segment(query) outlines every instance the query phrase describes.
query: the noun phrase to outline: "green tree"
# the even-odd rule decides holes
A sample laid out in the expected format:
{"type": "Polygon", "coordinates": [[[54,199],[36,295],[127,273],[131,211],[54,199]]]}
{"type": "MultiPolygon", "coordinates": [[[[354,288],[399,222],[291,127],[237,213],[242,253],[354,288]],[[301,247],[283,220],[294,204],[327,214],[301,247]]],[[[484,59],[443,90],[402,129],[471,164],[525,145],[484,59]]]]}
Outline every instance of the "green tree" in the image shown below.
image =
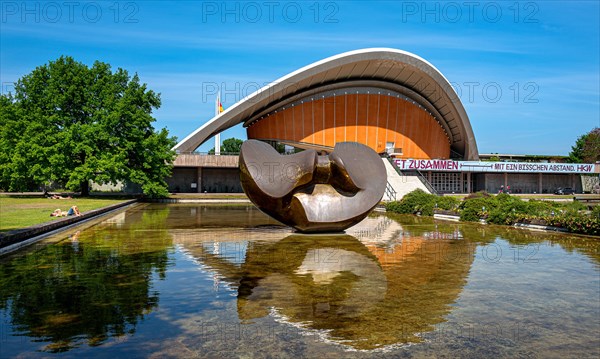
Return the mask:
{"type": "Polygon", "coordinates": [[[118,181],[129,181],[141,185],[145,194],[151,196],[162,196],[167,194],[166,177],[170,174],[175,154],[171,149],[175,143],[175,139],[169,136],[165,128],[157,132],[152,125],[155,120],[150,113],[161,105],[160,96],[141,83],[136,73],[132,78],[126,70],[118,68],[114,73],[108,64],[97,61],[91,67],[64,56],[37,68],[16,83],[14,96],[0,96],[0,187],[6,190],[17,191],[36,189],[49,183],[58,183],[68,189],[81,191],[82,195],[89,194],[89,181],[114,184],[118,181]]]}
{"type": "Polygon", "coordinates": [[[600,128],[595,128],[588,133],[583,135],[578,138],[570,153],[568,158],[569,162],[576,163],[593,163],[600,160],[600,128]]]}
{"type": "Polygon", "coordinates": [[[594,128],[587,136],[586,140],[583,147],[583,158],[584,162],[589,163],[593,163],[600,160],[600,128],[594,128]]]}
{"type": "MultiPolygon", "coordinates": [[[[240,152],[243,141],[239,139],[235,138],[230,138],[224,140],[221,146],[221,153],[236,154],[240,152]]],[[[214,147],[207,153],[212,154],[216,153],[215,152],[215,148],[214,147]]]]}

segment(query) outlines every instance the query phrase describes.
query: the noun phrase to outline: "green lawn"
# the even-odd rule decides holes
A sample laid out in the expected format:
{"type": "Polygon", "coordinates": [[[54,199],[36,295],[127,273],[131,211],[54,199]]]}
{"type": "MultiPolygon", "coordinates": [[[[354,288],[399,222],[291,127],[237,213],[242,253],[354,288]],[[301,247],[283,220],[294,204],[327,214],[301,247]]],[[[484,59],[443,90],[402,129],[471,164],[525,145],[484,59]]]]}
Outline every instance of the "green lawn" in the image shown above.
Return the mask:
{"type": "Polygon", "coordinates": [[[50,213],[59,208],[66,212],[71,206],[76,205],[82,213],[90,210],[104,207],[125,201],[124,199],[108,199],[86,198],[61,199],[31,198],[0,196],[0,232],[22,228],[42,223],[52,221],[57,219],[57,217],[50,217],[50,213]]]}

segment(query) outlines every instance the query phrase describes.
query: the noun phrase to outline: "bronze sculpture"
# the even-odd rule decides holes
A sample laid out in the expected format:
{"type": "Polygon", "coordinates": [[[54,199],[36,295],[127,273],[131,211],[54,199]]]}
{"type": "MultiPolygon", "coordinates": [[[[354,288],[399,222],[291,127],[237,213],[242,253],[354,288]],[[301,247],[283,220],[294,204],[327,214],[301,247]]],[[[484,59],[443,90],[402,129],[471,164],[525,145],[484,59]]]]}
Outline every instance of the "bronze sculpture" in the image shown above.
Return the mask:
{"type": "Polygon", "coordinates": [[[242,145],[239,164],[242,188],[252,202],[261,210],[277,220],[302,232],[332,232],[341,231],[361,221],[380,201],[383,196],[387,181],[385,166],[375,151],[364,145],[352,142],[338,143],[329,155],[319,155],[313,149],[290,155],[281,155],[267,143],[255,140],[248,140],[242,145]]]}

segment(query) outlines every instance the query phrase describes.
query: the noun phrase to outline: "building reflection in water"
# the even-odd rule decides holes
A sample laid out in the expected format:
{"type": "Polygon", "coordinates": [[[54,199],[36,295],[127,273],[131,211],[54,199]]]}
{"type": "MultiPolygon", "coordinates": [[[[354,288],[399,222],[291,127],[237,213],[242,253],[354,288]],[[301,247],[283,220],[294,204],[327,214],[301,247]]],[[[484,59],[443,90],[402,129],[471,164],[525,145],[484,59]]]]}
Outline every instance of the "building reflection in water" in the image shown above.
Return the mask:
{"type": "Polygon", "coordinates": [[[190,255],[215,272],[220,280],[237,289],[238,297],[237,305],[239,318],[246,324],[270,314],[280,321],[318,333],[327,340],[346,345],[356,349],[368,350],[420,341],[420,335],[433,330],[435,325],[442,322],[461,292],[475,255],[475,246],[463,240],[460,232],[448,227],[441,231],[434,230],[409,232],[396,221],[385,216],[372,216],[341,235],[310,235],[294,234],[285,229],[265,231],[255,230],[226,231],[214,242],[197,231],[172,233],[174,242],[180,244],[190,255]],[[219,250],[215,250],[213,243],[217,243],[219,250]]]}

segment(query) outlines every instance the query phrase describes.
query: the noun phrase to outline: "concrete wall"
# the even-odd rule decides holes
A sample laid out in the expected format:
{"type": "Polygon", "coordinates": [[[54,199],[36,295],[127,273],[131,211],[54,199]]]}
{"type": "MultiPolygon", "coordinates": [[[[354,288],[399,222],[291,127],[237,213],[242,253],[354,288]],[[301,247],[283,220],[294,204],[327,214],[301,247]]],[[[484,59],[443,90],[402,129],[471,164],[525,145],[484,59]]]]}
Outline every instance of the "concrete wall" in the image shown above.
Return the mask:
{"type": "Polygon", "coordinates": [[[174,162],[174,167],[220,167],[237,168],[239,163],[239,156],[235,155],[219,155],[187,154],[179,154],[176,158],[174,162]]]}
{"type": "Polygon", "coordinates": [[[201,191],[211,193],[241,193],[243,192],[240,181],[240,174],[238,168],[201,168],[201,191]]]}
{"type": "Polygon", "coordinates": [[[192,167],[174,167],[171,177],[167,179],[168,188],[169,192],[176,193],[193,193],[198,192],[198,168],[192,167]],[[192,188],[192,183],[196,183],[196,188],[192,188]]]}
{"type": "Polygon", "coordinates": [[[548,193],[552,193],[559,187],[570,187],[574,189],[578,193],[582,193],[583,189],[581,185],[581,175],[572,175],[550,174],[543,174],[543,191],[546,191],[548,193]]]}
{"type": "Polygon", "coordinates": [[[243,192],[240,184],[238,164],[239,162],[239,156],[187,154],[179,154],[175,161],[172,176],[167,179],[168,190],[173,193],[199,193],[203,192],[214,193],[239,193],[243,192]]]}
{"type": "MultiPolygon", "coordinates": [[[[507,184],[510,188],[511,193],[533,193],[539,191],[539,174],[529,174],[513,173],[507,175],[507,184]]],[[[546,187],[545,178],[542,179],[544,185],[546,187]]],[[[554,188],[550,191],[553,192],[554,188]]],[[[499,185],[497,190],[498,192],[499,185]]]]}
{"type": "MultiPolygon", "coordinates": [[[[540,174],[518,173],[508,173],[505,180],[505,173],[488,173],[486,174],[474,174],[474,191],[478,191],[485,190],[490,193],[497,193],[501,186],[510,186],[511,193],[540,193],[539,186],[540,174]]],[[[581,182],[581,176],[574,174],[541,174],[542,188],[542,193],[553,193],[559,187],[569,187],[574,188],[576,192],[581,193],[583,190],[581,182]]]]}
{"type": "Polygon", "coordinates": [[[600,178],[597,174],[593,176],[581,176],[582,187],[584,191],[592,193],[600,194],[600,178]]]}

